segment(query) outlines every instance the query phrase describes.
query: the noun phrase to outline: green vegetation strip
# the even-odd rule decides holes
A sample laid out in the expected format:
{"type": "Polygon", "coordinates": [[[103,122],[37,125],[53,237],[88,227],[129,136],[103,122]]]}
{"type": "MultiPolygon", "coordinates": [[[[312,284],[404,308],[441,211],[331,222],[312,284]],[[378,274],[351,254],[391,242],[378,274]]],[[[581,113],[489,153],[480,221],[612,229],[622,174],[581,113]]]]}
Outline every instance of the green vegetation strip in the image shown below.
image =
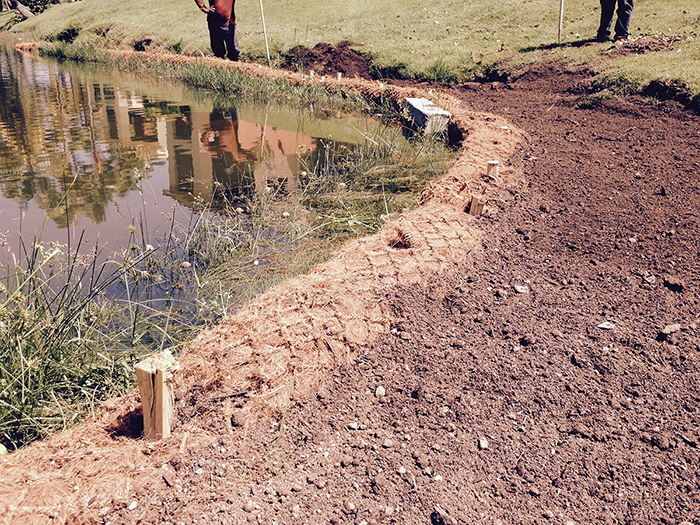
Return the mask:
{"type": "MultiPolygon", "coordinates": [[[[337,43],[346,40],[356,43],[357,49],[372,56],[372,68],[377,75],[456,82],[474,77],[492,68],[495,63],[508,68],[543,60],[562,59],[575,64],[588,64],[606,77],[622,76],[643,83],[653,80],[671,81],[687,85],[693,94],[700,92],[700,3],[694,0],[676,0],[671,9],[667,0],[637,0],[632,18],[631,36],[655,38],[672,43],[673,51],[660,51],[643,54],[612,55],[603,51],[612,44],[581,45],[595,37],[600,15],[598,0],[565,3],[562,40],[557,42],[559,2],[551,0],[506,0],[495,3],[488,0],[457,1],[453,0],[431,3],[402,0],[394,2],[368,0],[297,3],[293,7],[283,0],[264,0],[267,33],[274,65],[279,65],[285,52],[297,45],[310,47],[320,42],[337,43]]],[[[193,0],[131,1],[128,9],[109,0],[92,0],[53,5],[40,15],[11,27],[19,38],[88,43],[100,48],[133,49],[137,45],[200,56],[210,54],[205,16],[198,10],[193,0]]],[[[237,3],[238,29],[244,60],[267,63],[259,3],[237,3]]],[[[30,0],[38,7],[49,4],[48,0],[30,0]]]]}

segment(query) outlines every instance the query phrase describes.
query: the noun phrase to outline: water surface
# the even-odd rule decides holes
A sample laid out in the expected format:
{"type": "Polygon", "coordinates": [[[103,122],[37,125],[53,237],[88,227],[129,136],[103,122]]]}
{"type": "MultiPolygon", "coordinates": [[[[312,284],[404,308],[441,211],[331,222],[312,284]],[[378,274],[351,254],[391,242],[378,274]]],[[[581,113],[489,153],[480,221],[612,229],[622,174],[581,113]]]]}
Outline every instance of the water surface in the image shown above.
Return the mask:
{"type": "Polygon", "coordinates": [[[102,67],[89,67],[37,58],[8,49],[0,49],[0,240],[7,249],[17,251],[21,243],[39,237],[43,242],[76,243],[79,238],[109,254],[125,248],[133,228],[145,229],[144,235],[150,239],[169,226],[172,215],[186,220],[195,204],[210,203],[214,209],[224,201],[244,203],[257,191],[295,192],[301,173],[329,148],[350,147],[378,126],[375,122],[339,115],[318,118],[301,108],[269,103],[216,105],[214,96],[156,78],[147,78],[102,67]]]}

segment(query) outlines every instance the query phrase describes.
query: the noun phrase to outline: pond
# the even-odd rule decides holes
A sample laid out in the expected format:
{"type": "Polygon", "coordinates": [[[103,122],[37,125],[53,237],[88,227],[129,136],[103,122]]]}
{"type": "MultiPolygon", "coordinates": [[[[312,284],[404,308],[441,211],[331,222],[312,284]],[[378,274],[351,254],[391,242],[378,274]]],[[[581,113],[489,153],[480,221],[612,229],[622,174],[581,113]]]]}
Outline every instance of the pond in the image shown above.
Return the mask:
{"type": "Polygon", "coordinates": [[[255,194],[272,191],[285,196],[299,190],[300,176],[330,153],[363,142],[368,133],[376,133],[378,122],[336,114],[312,115],[310,111],[271,103],[244,104],[227,101],[222,105],[213,94],[194,91],[178,84],[97,67],[87,67],[36,58],[7,49],[0,50],[0,240],[6,248],[3,265],[8,263],[7,257],[35,238],[47,243],[96,245],[100,253],[109,254],[127,249],[136,227],[149,242],[172,225],[173,216],[191,222],[191,210],[204,206],[211,211],[226,207],[246,213],[255,194]]]}

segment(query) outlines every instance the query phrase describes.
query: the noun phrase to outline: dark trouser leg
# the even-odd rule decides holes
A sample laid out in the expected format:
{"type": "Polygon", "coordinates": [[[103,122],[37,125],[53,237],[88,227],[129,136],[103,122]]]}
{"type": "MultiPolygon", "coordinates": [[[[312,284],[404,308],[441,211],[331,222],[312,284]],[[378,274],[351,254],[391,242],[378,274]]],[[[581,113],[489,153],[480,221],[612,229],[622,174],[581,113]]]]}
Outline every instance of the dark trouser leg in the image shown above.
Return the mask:
{"type": "Polygon", "coordinates": [[[221,25],[214,20],[208,20],[208,26],[210,37],[210,43],[212,51],[217,58],[224,58],[226,54],[224,35],[221,25]]]}
{"type": "Polygon", "coordinates": [[[609,39],[611,35],[611,31],[612,21],[615,9],[616,0],[600,0],[601,10],[601,15],[600,24],[597,35],[597,40],[602,42],[609,39]]]}
{"type": "Polygon", "coordinates": [[[235,61],[239,60],[240,51],[236,29],[236,23],[232,23],[222,27],[222,29],[227,50],[227,55],[230,60],[235,61]]]}
{"type": "Polygon", "coordinates": [[[618,0],[617,21],[615,27],[615,39],[625,39],[629,37],[629,28],[631,16],[633,9],[633,0],[618,0]]]}

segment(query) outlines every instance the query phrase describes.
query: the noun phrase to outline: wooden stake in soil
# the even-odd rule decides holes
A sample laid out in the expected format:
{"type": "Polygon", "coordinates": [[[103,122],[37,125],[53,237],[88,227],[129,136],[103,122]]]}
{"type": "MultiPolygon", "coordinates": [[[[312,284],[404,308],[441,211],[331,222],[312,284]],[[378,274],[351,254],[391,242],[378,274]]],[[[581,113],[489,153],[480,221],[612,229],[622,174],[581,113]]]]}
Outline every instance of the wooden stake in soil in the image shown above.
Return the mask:
{"type": "Polygon", "coordinates": [[[144,423],[144,439],[157,440],[170,436],[174,405],[174,395],[172,383],[172,372],[178,368],[175,358],[168,351],[154,355],[137,364],[135,368],[137,380],[142,402],[144,423]]]}
{"type": "Polygon", "coordinates": [[[486,200],[475,195],[472,195],[471,201],[469,209],[469,214],[475,216],[479,216],[483,211],[484,206],[486,202],[486,200]]]}
{"type": "Polygon", "coordinates": [[[492,180],[498,180],[499,161],[496,160],[492,160],[487,162],[487,176],[492,180]]]}

